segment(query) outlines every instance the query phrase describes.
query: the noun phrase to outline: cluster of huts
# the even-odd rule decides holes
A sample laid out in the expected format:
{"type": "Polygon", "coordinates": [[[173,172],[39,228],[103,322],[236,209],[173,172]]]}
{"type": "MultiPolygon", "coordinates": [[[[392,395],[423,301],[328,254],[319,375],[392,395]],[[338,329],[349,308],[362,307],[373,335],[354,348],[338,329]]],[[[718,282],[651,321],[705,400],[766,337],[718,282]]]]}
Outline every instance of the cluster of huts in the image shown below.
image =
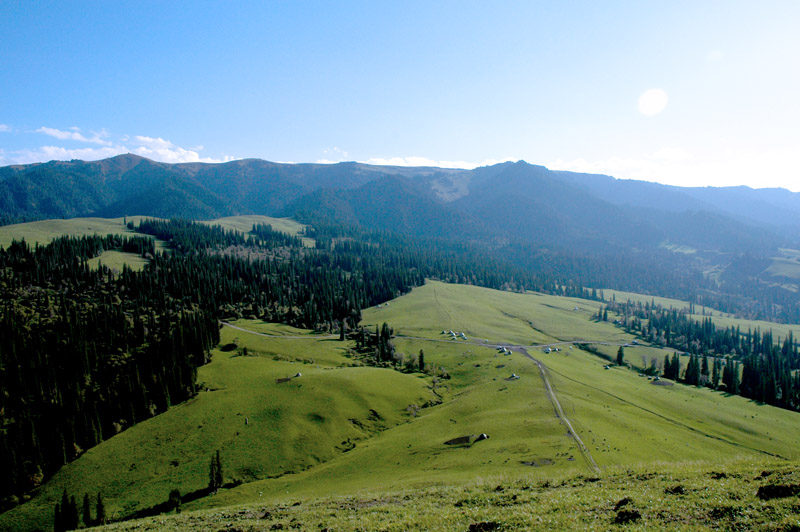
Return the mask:
{"type": "Polygon", "coordinates": [[[441,334],[445,334],[450,336],[452,340],[453,339],[457,339],[460,338],[464,340],[468,339],[464,332],[455,332],[451,330],[449,331],[442,330],[441,334]]]}

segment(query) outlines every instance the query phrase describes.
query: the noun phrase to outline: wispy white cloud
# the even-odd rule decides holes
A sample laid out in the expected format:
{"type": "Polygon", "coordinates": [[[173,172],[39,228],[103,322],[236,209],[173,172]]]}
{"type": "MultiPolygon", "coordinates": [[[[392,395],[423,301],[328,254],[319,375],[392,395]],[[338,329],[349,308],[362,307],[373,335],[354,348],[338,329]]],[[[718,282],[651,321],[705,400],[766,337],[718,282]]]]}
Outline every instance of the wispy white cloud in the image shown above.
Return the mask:
{"type": "Polygon", "coordinates": [[[135,136],[132,141],[139,145],[133,149],[133,153],[156,160],[169,163],[201,162],[208,163],[226,162],[234,159],[234,157],[226,156],[222,159],[217,159],[206,157],[200,157],[199,150],[193,149],[187,149],[177,146],[170,141],[164,139],[144,136],[135,136]]]}
{"type": "Polygon", "coordinates": [[[0,124],[0,132],[9,132],[11,131],[11,127],[5,124],[0,124]]]}
{"type": "Polygon", "coordinates": [[[218,163],[237,159],[227,155],[220,159],[200,156],[203,146],[186,149],[160,137],[119,135],[114,138],[104,129],[84,135],[79,127],[71,127],[67,130],[45,127],[41,127],[31,133],[43,134],[66,142],[80,142],[99,145],[101,147],[79,147],[50,145],[0,152],[0,164],[26,164],[56,160],[66,160],[79,159],[88,161],[101,159],[127,153],[134,153],[161,162],[173,163],[196,162],[218,163]]]}
{"type": "Polygon", "coordinates": [[[637,157],[623,157],[617,156],[599,160],[589,160],[582,158],[570,160],[559,159],[549,162],[546,166],[551,169],[594,174],[603,174],[625,179],[633,179],[649,181],[668,182],[668,174],[673,171],[679,166],[687,165],[693,160],[693,155],[684,149],[672,147],[664,147],[652,153],[637,157]]]}
{"type": "Polygon", "coordinates": [[[480,162],[435,160],[429,158],[417,156],[407,156],[409,157],[371,158],[365,161],[359,161],[368,164],[377,165],[394,166],[433,167],[455,169],[472,169],[483,166],[488,166],[504,162],[519,160],[517,158],[489,159],[480,162]]]}
{"type": "Polygon", "coordinates": [[[70,140],[82,142],[91,143],[107,146],[111,146],[111,142],[103,139],[99,134],[95,134],[91,137],[87,138],[81,133],[79,128],[75,127],[70,128],[72,131],[65,131],[54,128],[46,127],[41,127],[34,132],[47,135],[62,140],[70,140]]]}
{"type": "Polygon", "coordinates": [[[42,146],[37,148],[11,151],[4,153],[3,164],[27,164],[57,160],[68,160],[77,159],[89,161],[102,159],[128,153],[126,148],[118,146],[108,146],[96,148],[92,147],[85,148],[71,149],[58,146],[42,146]]]}

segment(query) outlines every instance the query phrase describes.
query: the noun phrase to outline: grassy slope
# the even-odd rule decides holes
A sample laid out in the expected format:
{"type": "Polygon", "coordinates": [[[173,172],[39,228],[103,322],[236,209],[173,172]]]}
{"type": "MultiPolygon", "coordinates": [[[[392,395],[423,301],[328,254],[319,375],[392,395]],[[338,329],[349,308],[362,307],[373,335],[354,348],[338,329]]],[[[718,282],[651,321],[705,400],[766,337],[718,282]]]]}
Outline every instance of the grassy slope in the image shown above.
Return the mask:
{"type": "MultiPolygon", "coordinates": [[[[98,234],[103,235],[109,234],[130,235],[135,233],[125,227],[124,220],[136,223],[147,217],[139,216],[130,216],[126,218],[107,219],[103,218],[80,218],[47,220],[9,225],[0,227],[0,246],[6,247],[15,239],[19,240],[24,238],[27,242],[45,244],[60,236],[67,235],[77,236],[98,234]]],[[[299,235],[303,230],[305,226],[290,219],[278,218],[256,215],[248,215],[223,218],[202,222],[211,225],[220,225],[225,228],[246,233],[250,231],[253,224],[261,223],[271,225],[273,229],[292,235],[299,235]]]]}
{"type": "MultiPolygon", "coordinates": [[[[463,341],[443,340],[441,329],[465,331],[471,339],[485,338],[491,342],[543,343],[576,338],[623,342],[631,339],[610,324],[589,322],[595,303],[547,296],[514,294],[432,282],[385,306],[365,312],[365,322],[371,325],[387,320],[401,334],[430,338],[397,340],[398,350],[413,354],[422,348],[428,361],[446,367],[453,376],[443,405],[423,410],[419,418],[386,432],[343,457],[295,476],[245,485],[195,505],[227,505],[279,496],[321,496],[365,489],[384,489],[431,483],[452,483],[489,475],[551,475],[558,471],[586,469],[564,427],[555,419],[534,365],[517,354],[503,358],[491,348],[471,345],[463,341]],[[467,448],[453,449],[442,444],[451,437],[488,432],[490,439],[467,448]],[[549,463],[540,468],[522,467],[521,462],[549,463]],[[502,380],[512,372],[522,377],[516,381],[502,380]]],[[[769,453],[793,459],[800,458],[795,442],[800,435],[799,415],[699,388],[654,386],[631,371],[620,369],[602,370],[604,361],[592,355],[569,349],[556,355],[532,351],[549,365],[554,385],[571,420],[601,467],[668,460],[715,460],[721,457],[769,457],[769,453]]]]}
{"type": "MultiPolygon", "coordinates": [[[[6,247],[11,244],[12,240],[20,240],[24,238],[30,245],[36,242],[40,244],[47,244],[57,237],[65,235],[79,236],[97,234],[102,235],[111,234],[130,235],[134,233],[127,229],[123,222],[123,218],[112,219],[94,218],[76,218],[72,219],[65,219],[47,220],[9,225],[0,227],[0,246],[6,247]]],[[[130,217],[128,221],[136,221],[142,217],[130,217]]]]}
{"type": "Polygon", "coordinates": [[[238,351],[215,351],[212,362],[200,369],[199,379],[208,390],[189,401],[129,429],[94,448],[73,463],[63,468],[31,502],[0,516],[0,529],[50,528],[54,504],[65,487],[80,496],[84,492],[102,492],[110,515],[121,516],[165,500],[173,487],[185,493],[204,487],[208,481],[208,463],[213,452],[220,448],[227,482],[236,479],[246,481],[300,471],[342,453],[347,441],[357,442],[384,428],[401,422],[407,415],[405,407],[432,398],[422,378],[385,369],[352,366],[341,342],[284,326],[262,324],[255,327],[263,332],[303,338],[270,339],[227,328],[222,329],[222,345],[233,343],[247,348],[249,357],[235,356],[238,351]],[[302,377],[278,385],[275,380],[302,372],[302,377]]]}
{"type": "Polygon", "coordinates": [[[115,525],[120,530],[198,530],[218,527],[265,530],[277,525],[344,530],[466,530],[471,523],[494,520],[509,530],[523,530],[535,525],[556,529],[614,529],[615,503],[627,496],[643,517],[630,529],[697,530],[711,526],[756,528],[796,522],[797,506],[791,499],[763,502],[755,498],[756,487],[769,482],[798,483],[798,414],[698,388],[654,386],[634,372],[618,368],[604,371],[602,359],[575,349],[549,354],[530,348],[530,352],[545,362],[564,409],[602,469],[600,482],[586,481],[590,473],[544,395],[535,365],[517,353],[502,357],[491,347],[444,339],[441,329],[465,331],[472,340],[530,344],[577,338],[623,342],[630,339],[610,324],[588,321],[596,303],[530,294],[522,295],[432,282],[385,306],[365,311],[365,322],[371,325],[388,320],[405,337],[397,340],[398,351],[415,354],[422,347],[428,362],[446,367],[453,377],[437,390],[444,396],[444,403],[420,410],[419,416],[358,444],[352,451],[298,474],[247,484],[186,506],[185,511],[215,506],[214,511],[115,525]],[[487,432],[491,439],[464,447],[448,447],[442,443],[451,437],[487,432]],[[664,493],[678,484],[685,489],[682,495],[664,493]],[[764,478],[759,475],[764,467],[781,470],[764,478]],[[518,381],[503,380],[511,371],[522,377],[518,381]],[[713,471],[725,471],[728,478],[714,479],[713,471]],[[790,463],[764,453],[770,453],[791,459],[790,463]],[[538,462],[541,467],[530,467],[520,462],[538,462]],[[242,504],[246,507],[219,508],[242,504]]]}
{"type": "MultiPolygon", "coordinates": [[[[125,226],[125,218],[108,219],[102,218],[75,218],[67,219],[47,220],[9,225],[0,227],[0,247],[6,247],[11,244],[13,240],[24,240],[30,244],[38,243],[45,245],[60,236],[69,235],[74,236],[115,234],[116,235],[131,236],[136,234],[125,226]]],[[[96,266],[101,263],[113,269],[121,270],[124,263],[133,269],[140,270],[148,262],[135,254],[115,251],[106,251],[101,256],[89,261],[90,266],[96,266]]],[[[165,243],[157,239],[156,244],[157,249],[162,250],[166,249],[165,243]]],[[[145,217],[140,216],[127,217],[127,221],[138,222],[145,217]]]]}
{"type": "MultiPolygon", "coordinates": [[[[604,289],[603,294],[606,299],[610,301],[613,296],[618,303],[623,303],[629,300],[634,303],[638,302],[643,304],[648,303],[654,303],[662,306],[666,308],[672,308],[680,310],[688,310],[690,306],[689,302],[670,298],[646,295],[618,290],[604,289]]],[[[714,309],[707,309],[707,312],[717,316],[726,314],[714,309]]]]}
{"type": "MultiPolygon", "coordinates": [[[[226,217],[204,222],[210,225],[220,225],[224,228],[241,232],[246,233],[250,232],[254,224],[267,224],[271,226],[273,230],[296,236],[301,236],[306,226],[289,218],[276,218],[260,215],[242,215],[240,216],[226,217]]],[[[314,239],[302,237],[305,246],[309,247],[313,247],[314,243],[314,239]]]]}
{"type": "Polygon", "coordinates": [[[757,497],[758,488],[771,485],[790,485],[800,483],[800,470],[797,465],[745,461],[725,462],[715,463],[652,464],[644,466],[608,468],[600,479],[580,474],[554,474],[548,479],[526,476],[485,478],[458,485],[443,485],[411,490],[395,490],[309,499],[289,496],[249,505],[187,513],[113,525],[101,530],[147,532],[152,531],[221,530],[262,531],[287,529],[350,532],[370,530],[396,531],[421,530],[436,532],[479,530],[566,530],[585,531],[622,530],[673,531],[730,530],[791,531],[800,528],[797,497],[788,497],[764,501],[757,497]],[[624,526],[614,523],[623,510],[640,516],[624,526]]]}
{"type": "MultiPolygon", "coordinates": [[[[137,223],[144,217],[138,215],[125,218],[108,219],[100,218],[82,218],[47,220],[9,225],[0,227],[0,246],[7,247],[14,240],[24,239],[30,244],[47,244],[57,237],[65,235],[80,236],[97,234],[101,235],[114,234],[128,236],[136,234],[125,226],[125,220],[137,223]]],[[[292,235],[299,235],[305,226],[290,219],[282,219],[256,215],[221,218],[203,223],[219,225],[227,229],[248,233],[255,223],[270,224],[273,229],[292,235]]],[[[113,251],[106,251],[101,256],[89,261],[91,266],[96,266],[101,263],[113,269],[121,270],[124,263],[135,270],[141,270],[147,262],[136,254],[113,251]]],[[[157,240],[156,245],[159,250],[167,250],[165,242],[157,240]]],[[[313,247],[314,243],[313,239],[303,238],[304,245],[313,247]]]]}
{"type": "Polygon", "coordinates": [[[89,268],[97,268],[101,264],[113,270],[121,271],[124,264],[135,271],[141,271],[148,262],[148,260],[134,253],[130,253],[110,250],[104,252],[98,257],[88,260],[89,268]]]}
{"type": "MultiPolygon", "coordinates": [[[[800,280],[800,250],[783,248],[779,250],[779,256],[772,258],[772,264],[767,268],[766,273],[775,276],[783,277],[795,280],[800,280]]],[[[793,286],[794,290],[798,287],[793,286]]]]}

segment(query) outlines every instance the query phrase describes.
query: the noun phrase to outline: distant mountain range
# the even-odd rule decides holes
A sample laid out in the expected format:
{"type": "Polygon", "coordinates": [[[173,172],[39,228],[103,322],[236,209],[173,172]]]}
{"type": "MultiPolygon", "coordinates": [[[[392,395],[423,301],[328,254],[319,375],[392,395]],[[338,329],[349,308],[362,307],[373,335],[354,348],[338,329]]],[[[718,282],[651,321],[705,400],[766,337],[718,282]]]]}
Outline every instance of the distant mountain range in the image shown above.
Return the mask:
{"type": "Polygon", "coordinates": [[[800,249],[800,194],[781,189],[753,189],[746,187],[678,187],[597,175],[558,171],[520,161],[469,170],[416,167],[376,166],[351,162],[335,164],[283,164],[251,159],[218,164],[188,163],[168,165],[130,154],[99,161],[53,162],[0,168],[0,216],[5,221],[93,216],[112,217],[135,215],[208,219],[245,213],[294,218],[307,223],[331,223],[426,237],[452,239],[484,245],[496,250],[521,249],[546,249],[588,257],[625,254],[652,255],[663,264],[672,255],[683,269],[690,255],[696,271],[713,272],[720,279],[748,280],[763,286],[780,286],[794,291],[800,275],[800,263],[794,254],[784,255],[778,268],[771,261],[786,248],[800,249]]]}
{"type": "Polygon", "coordinates": [[[519,161],[470,170],[412,167],[375,166],[357,163],[321,164],[283,164],[251,159],[219,164],[185,163],[168,165],[130,154],[93,162],[71,161],[0,167],[0,215],[8,219],[64,218],[84,216],[116,217],[135,214],[203,219],[242,214],[319,218],[408,233],[477,239],[508,238],[565,248],[683,246],[700,250],[727,251],[758,250],[793,244],[800,226],[800,195],[781,189],[752,189],[747,187],[685,188],[597,175],[557,171],[519,161]]]}

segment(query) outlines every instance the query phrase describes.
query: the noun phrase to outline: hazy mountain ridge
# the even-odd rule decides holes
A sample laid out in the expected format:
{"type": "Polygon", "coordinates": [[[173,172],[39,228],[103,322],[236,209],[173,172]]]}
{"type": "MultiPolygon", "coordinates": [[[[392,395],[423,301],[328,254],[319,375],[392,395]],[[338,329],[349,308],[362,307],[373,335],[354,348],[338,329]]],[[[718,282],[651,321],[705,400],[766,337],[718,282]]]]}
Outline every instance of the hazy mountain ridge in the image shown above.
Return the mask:
{"type": "Polygon", "coordinates": [[[420,167],[376,166],[352,162],[333,164],[291,164],[249,159],[217,164],[196,163],[166,164],[129,154],[95,162],[69,161],[0,168],[0,216],[38,218],[93,216],[114,217],[137,214],[165,217],[206,218],[243,214],[309,217],[411,234],[484,240],[517,240],[540,245],[591,252],[599,250],[652,249],[664,244],[693,248],[702,251],[768,254],[779,246],[792,247],[797,240],[793,227],[800,227],[800,197],[794,192],[772,189],[754,190],[747,187],[684,188],[596,175],[557,171],[519,161],[467,170],[420,167]]]}

